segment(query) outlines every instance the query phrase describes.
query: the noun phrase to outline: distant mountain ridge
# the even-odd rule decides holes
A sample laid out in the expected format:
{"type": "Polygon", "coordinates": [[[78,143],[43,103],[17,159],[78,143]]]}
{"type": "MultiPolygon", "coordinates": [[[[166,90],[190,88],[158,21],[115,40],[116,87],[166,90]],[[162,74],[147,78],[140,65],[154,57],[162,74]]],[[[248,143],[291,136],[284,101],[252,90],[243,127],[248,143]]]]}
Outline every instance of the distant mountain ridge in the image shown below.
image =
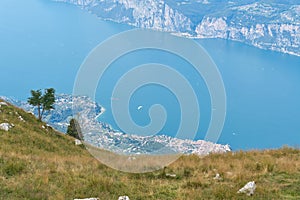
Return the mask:
{"type": "Polygon", "coordinates": [[[286,1],[280,0],[273,1],[267,0],[260,1],[244,0],[238,2],[215,0],[199,0],[195,1],[189,0],[182,1],[174,0],[151,0],[147,1],[133,0],[113,0],[109,1],[97,0],[52,0],[54,1],[71,3],[89,11],[94,14],[103,19],[132,25],[136,27],[144,28],[148,28],[172,32],[185,37],[198,38],[220,38],[238,41],[264,49],[276,51],[290,54],[300,56],[300,5],[299,1],[293,0],[286,1]]]}
{"type": "MultiPolygon", "coordinates": [[[[226,152],[231,150],[229,145],[223,145],[201,140],[196,141],[173,138],[165,135],[157,135],[145,137],[134,135],[125,134],[119,131],[114,130],[111,126],[105,123],[97,121],[97,117],[105,111],[105,109],[89,98],[85,96],[73,96],[65,94],[60,95],[56,95],[55,109],[45,113],[43,120],[56,129],[65,133],[70,120],[75,115],[78,121],[79,120],[85,141],[93,145],[116,153],[127,154],[145,154],[170,153],[175,153],[206,155],[213,152],[226,152]]],[[[28,103],[5,97],[0,97],[1,98],[15,105],[24,109],[29,112],[34,113],[37,117],[37,109],[28,104],[28,103]]]]}

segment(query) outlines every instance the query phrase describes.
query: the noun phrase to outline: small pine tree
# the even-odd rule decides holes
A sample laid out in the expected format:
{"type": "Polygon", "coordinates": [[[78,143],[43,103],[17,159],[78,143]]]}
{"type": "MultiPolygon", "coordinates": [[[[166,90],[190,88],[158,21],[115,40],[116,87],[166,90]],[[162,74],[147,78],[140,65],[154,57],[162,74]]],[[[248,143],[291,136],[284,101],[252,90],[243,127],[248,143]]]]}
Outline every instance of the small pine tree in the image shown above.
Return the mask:
{"type": "Polygon", "coordinates": [[[30,105],[37,106],[38,112],[38,118],[41,122],[44,111],[50,110],[55,108],[53,106],[55,102],[55,90],[52,88],[48,88],[50,89],[46,89],[43,95],[42,94],[41,90],[31,90],[31,95],[32,95],[29,99],[28,97],[28,102],[30,105]]]}
{"type": "Polygon", "coordinates": [[[82,136],[81,129],[77,120],[73,118],[70,121],[70,123],[67,129],[67,135],[68,135],[80,140],[82,139],[82,136]]]}

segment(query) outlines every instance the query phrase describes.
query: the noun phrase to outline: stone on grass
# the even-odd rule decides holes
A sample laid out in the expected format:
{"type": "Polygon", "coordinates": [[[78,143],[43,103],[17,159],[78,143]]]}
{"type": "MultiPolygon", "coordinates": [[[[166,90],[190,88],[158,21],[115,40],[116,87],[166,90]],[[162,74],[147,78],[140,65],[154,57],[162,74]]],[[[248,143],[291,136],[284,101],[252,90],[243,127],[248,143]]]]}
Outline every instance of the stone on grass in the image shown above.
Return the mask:
{"type": "Polygon", "coordinates": [[[76,146],[81,145],[82,145],[82,142],[80,140],[76,139],[75,140],[75,144],[76,146]]]}
{"type": "Polygon", "coordinates": [[[85,198],[83,199],[73,199],[76,200],[99,200],[99,198],[85,198]]]}
{"type": "Polygon", "coordinates": [[[223,179],[222,178],[218,172],[214,178],[212,179],[217,180],[219,181],[223,179]]]}
{"type": "Polygon", "coordinates": [[[0,102],[0,109],[1,107],[2,106],[7,106],[9,105],[5,102],[0,102]]]}
{"type": "Polygon", "coordinates": [[[25,121],[22,116],[19,115],[18,118],[20,121],[25,122],[25,121]]]}
{"type": "Polygon", "coordinates": [[[132,156],[129,156],[127,160],[130,161],[132,161],[136,160],[136,157],[132,156]]]}
{"type": "Polygon", "coordinates": [[[13,126],[12,124],[6,123],[1,123],[0,125],[0,129],[5,131],[9,131],[13,126]]]}
{"type": "Polygon", "coordinates": [[[167,172],[166,177],[175,178],[176,178],[176,174],[168,174],[167,172]]]}
{"type": "Polygon", "coordinates": [[[242,188],[237,192],[240,193],[245,193],[249,196],[252,196],[253,195],[256,188],[256,185],[254,181],[250,181],[252,182],[249,182],[242,188]]]}
{"type": "Polygon", "coordinates": [[[121,196],[117,199],[120,200],[130,200],[128,196],[121,196]]]}

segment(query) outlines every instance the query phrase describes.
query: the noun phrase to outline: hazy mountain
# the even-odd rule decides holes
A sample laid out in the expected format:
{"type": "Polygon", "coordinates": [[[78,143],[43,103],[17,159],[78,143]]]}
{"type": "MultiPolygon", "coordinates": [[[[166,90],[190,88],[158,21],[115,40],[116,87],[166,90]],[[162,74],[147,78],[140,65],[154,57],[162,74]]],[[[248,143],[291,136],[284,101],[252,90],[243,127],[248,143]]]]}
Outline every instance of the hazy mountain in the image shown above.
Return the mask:
{"type": "Polygon", "coordinates": [[[150,0],[146,1],[134,0],[54,0],[56,1],[72,3],[85,9],[103,19],[115,21],[121,23],[126,23],[138,27],[155,29],[173,32],[186,37],[207,38],[221,38],[239,41],[264,49],[268,49],[300,56],[300,5],[299,1],[293,0],[286,1],[282,0],[271,1],[271,0],[256,1],[250,0],[243,0],[236,2],[232,1],[210,0],[150,0]]]}

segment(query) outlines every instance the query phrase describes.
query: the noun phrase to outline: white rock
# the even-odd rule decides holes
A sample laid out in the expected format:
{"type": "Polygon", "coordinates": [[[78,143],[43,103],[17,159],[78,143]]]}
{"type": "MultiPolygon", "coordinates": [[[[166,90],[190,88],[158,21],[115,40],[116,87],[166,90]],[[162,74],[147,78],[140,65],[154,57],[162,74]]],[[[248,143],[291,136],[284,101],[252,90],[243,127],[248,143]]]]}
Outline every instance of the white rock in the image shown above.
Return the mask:
{"type": "Polygon", "coordinates": [[[99,200],[99,198],[85,198],[83,199],[73,199],[76,200],[99,200]]]}
{"type": "Polygon", "coordinates": [[[215,177],[212,179],[217,180],[222,180],[222,178],[218,172],[215,177]]]}
{"type": "Polygon", "coordinates": [[[0,109],[1,107],[2,106],[7,106],[9,105],[5,102],[0,102],[0,109]]]}
{"type": "Polygon", "coordinates": [[[25,122],[25,121],[22,116],[19,115],[18,118],[20,121],[25,122]]]}
{"type": "Polygon", "coordinates": [[[129,156],[127,160],[131,161],[136,160],[136,157],[132,156],[130,156],[130,158],[129,156]]]}
{"type": "Polygon", "coordinates": [[[120,200],[130,200],[128,196],[121,196],[117,199],[120,200]]]}
{"type": "Polygon", "coordinates": [[[82,143],[80,140],[76,139],[75,140],[75,145],[81,145],[82,143]]]}
{"type": "Polygon", "coordinates": [[[9,129],[10,129],[14,126],[8,123],[3,123],[1,124],[0,125],[0,129],[5,131],[9,131],[9,129]]]}
{"type": "Polygon", "coordinates": [[[256,188],[256,185],[254,181],[250,181],[252,182],[249,182],[242,188],[237,192],[240,193],[245,193],[249,196],[253,195],[256,188]]]}
{"type": "Polygon", "coordinates": [[[166,177],[175,178],[176,178],[176,174],[166,174],[166,177]]]}

